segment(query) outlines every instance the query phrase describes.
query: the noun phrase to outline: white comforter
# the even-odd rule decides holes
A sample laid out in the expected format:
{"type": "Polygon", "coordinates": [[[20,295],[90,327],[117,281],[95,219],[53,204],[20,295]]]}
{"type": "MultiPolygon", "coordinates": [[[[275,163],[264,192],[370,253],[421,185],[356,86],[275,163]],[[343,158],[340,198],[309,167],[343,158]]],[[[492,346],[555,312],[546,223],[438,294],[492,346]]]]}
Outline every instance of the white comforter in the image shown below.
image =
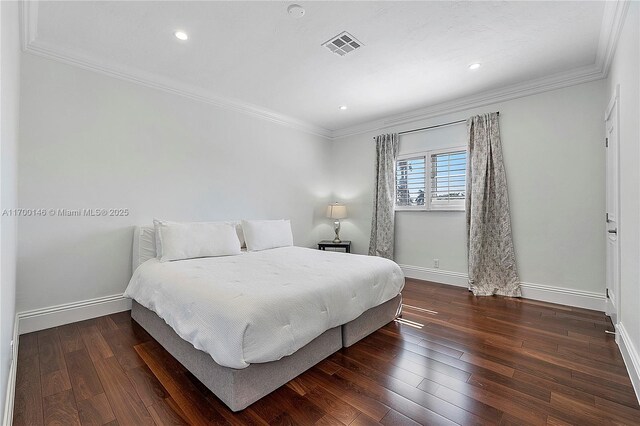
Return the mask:
{"type": "Polygon", "coordinates": [[[232,256],[185,260],[161,263],[155,259],[148,260],[137,268],[124,294],[158,314],[179,336],[212,356],[216,363],[233,368],[245,368],[251,364],[273,361],[293,353],[327,330],[355,319],[365,311],[395,297],[403,289],[404,277],[399,265],[387,259],[294,247],[286,247],[232,256]]]}

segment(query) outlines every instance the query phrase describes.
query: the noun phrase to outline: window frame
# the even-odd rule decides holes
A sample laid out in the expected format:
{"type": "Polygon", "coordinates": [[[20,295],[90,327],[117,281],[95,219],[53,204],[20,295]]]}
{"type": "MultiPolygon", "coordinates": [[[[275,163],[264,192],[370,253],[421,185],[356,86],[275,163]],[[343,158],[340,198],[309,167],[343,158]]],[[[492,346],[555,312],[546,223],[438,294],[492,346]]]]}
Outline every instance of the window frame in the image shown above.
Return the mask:
{"type": "Polygon", "coordinates": [[[398,155],[394,163],[394,211],[465,211],[466,197],[466,187],[465,190],[465,199],[455,203],[439,204],[433,204],[431,196],[432,180],[432,155],[449,154],[460,152],[465,152],[465,183],[467,179],[466,175],[469,158],[467,150],[465,146],[457,146],[455,147],[450,147],[409,153],[398,155]],[[397,165],[398,161],[410,159],[424,156],[425,162],[425,201],[424,205],[408,206],[397,206],[397,165]]]}

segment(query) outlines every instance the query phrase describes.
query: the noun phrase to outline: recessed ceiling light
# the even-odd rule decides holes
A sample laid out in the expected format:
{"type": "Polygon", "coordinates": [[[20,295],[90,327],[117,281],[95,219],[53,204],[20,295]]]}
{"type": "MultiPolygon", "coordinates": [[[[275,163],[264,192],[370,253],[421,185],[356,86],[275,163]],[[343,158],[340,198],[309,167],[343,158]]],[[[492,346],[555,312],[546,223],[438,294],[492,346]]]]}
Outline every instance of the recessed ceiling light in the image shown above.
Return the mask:
{"type": "Polygon", "coordinates": [[[305,9],[299,5],[297,4],[291,4],[287,9],[288,14],[293,17],[296,18],[300,18],[304,16],[305,14],[305,9]]]}
{"type": "Polygon", "coordinates": [[[468,66],[470,67],[467,67],[471,70],[475,70],[479,68],[480,68],[481,64],[479,63],[474,63],[468,66]]]}
{"type": "Polygon", "coordinates": [[[181,31],[176,31],[174,34],[176,38],[177,38],[182,41],[184,41],[188,40],[188,36],[185,32],[181,31]]]}
{"type": "Polygon", "coordinates": [[[347,110],[347,106],[346,105],[343,105],[339,106],[339,109],[345,111],[343,110],[347,110]]]}

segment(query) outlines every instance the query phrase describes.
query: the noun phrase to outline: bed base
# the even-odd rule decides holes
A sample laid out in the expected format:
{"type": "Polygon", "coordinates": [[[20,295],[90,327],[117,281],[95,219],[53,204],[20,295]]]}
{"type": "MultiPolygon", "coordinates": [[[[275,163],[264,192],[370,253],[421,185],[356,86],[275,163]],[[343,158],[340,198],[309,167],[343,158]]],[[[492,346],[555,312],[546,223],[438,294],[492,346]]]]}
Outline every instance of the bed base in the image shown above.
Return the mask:
{"type": "Polygon", "coordinates": [[[380,305],[366,311],[354,320],[342,326],[342,347],[349,347],[370,334],[376,331],[388,323],[401,315],[402,307],[402,297],[400,293],[394,298],[380,305]]]}
{"type": "Polygon", "coordinates": [[[401,304],[401,297],[399,296],[381,305],[368,310],[356,319],[344,325],[328,330],[293,354],[277,361],[252,364],[244,369],[235,369],[219,365],[205,352],[196,349],[188,342],[179,337],[174,330],[152,311],[133,301],[131,316],[140,325],[174,357],[233,411],[239,411],[288,382],[341,348],[349,346],[370,334],[397,317],[401,304]]]}

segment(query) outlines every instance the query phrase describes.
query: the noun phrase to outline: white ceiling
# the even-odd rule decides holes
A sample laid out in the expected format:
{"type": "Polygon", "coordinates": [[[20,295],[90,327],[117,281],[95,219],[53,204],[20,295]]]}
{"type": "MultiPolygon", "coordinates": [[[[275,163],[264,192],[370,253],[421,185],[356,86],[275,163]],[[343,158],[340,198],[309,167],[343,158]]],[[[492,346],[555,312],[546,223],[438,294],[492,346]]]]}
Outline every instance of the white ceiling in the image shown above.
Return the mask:
{"type": "Polygon", "coordinates": [[[335,130],[486,91],[595,64],[604,12],[604,2],[352,2],[334,1],[320,2],[298,1],[307,11],[302,19],[293,19],[287,13],[288,2],[271,1],[253,2],[47,2],[39,2],[34,43],[54,47],[70,55],[89,59],[96,64],[106,64],[139,75],[151,76],[202,92],[256,106],[330,130],[335,130]],[[365,45],[351,54],[340,57],[321,47],[322,43],[346,29],[365,45]],[[172,34],[177,29],[185,30],[191,38],[181,43],[172,34]],[[469,71],[468,65],[475,62],[483,63],[478,71],[469,71]],[[339,111],[339,105],[348,105],[348,111],[339,111]]]}

